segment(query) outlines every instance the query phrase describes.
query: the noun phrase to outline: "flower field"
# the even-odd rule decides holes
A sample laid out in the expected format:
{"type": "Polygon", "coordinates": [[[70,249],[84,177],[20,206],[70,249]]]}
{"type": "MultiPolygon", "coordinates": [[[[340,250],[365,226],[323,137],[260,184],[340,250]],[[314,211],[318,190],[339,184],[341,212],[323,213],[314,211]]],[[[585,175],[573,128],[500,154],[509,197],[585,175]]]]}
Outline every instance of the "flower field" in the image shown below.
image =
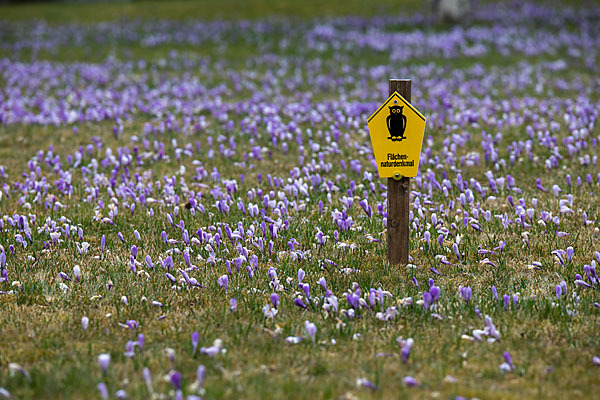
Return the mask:
{"type": "Polygon", "coordinates": [[[359,0],[332,1],[322,13],[295,5],[270,15],[192,15],[180,1],[161,14],[134,16],[144,3],[133,3],[121,19],[116,5],[89,6],[74,6],[61,21],[55,5],[0,6],[0,399],[146,399],[423,398],[460,399],[587,398],[600,390],[600,167],[600,7],[592,3],[480,3],[463,25],[435,24],[426,9],[411,1],[401,10],[382,8],[363,15],[359,0]],[[428,118],[418,174],[411,182],[409,265],[395,266],[386,262],[387,181],[378,177],[366,120],[388,96],[389,78],[412,78],[412,103],[428,118]]]}

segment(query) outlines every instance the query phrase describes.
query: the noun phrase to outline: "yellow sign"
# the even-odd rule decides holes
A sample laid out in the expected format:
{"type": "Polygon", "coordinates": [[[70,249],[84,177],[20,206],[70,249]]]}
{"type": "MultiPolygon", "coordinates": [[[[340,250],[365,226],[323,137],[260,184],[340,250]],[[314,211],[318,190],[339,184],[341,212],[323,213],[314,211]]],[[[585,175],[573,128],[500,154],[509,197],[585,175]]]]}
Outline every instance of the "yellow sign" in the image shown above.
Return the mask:
{"type": "Polygon", "coordinates": [[[415,177],[417,173],[425,127],[426,118],[396,91],[368,118],[368,128],[380,178],[391,177],[415,177]]]}

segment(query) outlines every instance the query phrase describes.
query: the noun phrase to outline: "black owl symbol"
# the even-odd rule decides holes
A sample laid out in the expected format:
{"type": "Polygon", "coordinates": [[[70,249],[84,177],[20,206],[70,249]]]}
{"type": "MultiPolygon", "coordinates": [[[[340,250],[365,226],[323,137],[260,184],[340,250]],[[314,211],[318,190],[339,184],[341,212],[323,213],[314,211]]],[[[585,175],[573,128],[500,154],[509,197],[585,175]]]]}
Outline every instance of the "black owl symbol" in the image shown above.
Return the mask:
{"type": "Polygon", "coordinates": [[[390,113],[386,121],[388,130],[391,136],[387,138],[393,141],[401,141],[405,139],[404,134],[406,127],[407,123],[407,119],[405,115],[403,115],[403,106],[394,105],[394,106],[389,107],[390,113]]]}

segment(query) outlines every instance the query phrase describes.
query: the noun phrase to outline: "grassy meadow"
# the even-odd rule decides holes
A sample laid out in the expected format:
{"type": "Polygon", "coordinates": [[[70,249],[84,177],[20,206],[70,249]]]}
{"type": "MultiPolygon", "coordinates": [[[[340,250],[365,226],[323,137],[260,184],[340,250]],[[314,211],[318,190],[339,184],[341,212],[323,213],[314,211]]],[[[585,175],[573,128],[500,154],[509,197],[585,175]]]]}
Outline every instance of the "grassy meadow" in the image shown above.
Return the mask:
{"type": "Polygon", "coordinates": [[[312,1],[224,0],[0,6],[0,398],[31,399],[129,398],[134,399],[392,399],[415,398],[543,399],[590,398],[600,390],[600,282],[595,272],[600,261],[600,129],[600,9],[595,2],[477,3],[464,25],[436,24],[428,7],[417,2],[312,1]],[[428,118],[418,176],[411,180],[410,263],[398,266],[386,263],[386,181],[378,177],[365,120],[387,97],[388,78],[412,78],[412,103],[428,118]]]}

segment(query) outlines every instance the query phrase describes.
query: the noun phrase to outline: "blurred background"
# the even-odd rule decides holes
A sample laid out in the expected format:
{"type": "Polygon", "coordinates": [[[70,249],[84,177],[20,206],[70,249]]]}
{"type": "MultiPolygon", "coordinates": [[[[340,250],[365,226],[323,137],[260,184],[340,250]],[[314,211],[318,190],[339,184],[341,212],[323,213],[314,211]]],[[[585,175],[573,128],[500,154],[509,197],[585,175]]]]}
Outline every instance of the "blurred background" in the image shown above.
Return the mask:
{"type": "Polygon", "coordinates": [[[92,22],[130,17],[178,19],[201,18],[221,19],[258,18],[268,16],[302,17],[356,15],[370,16],[390,13],[399,14],[411,13],[428,7],[431,3],[418,0],[380,0],[376,1],[358,0],[295,0],[291,1],[287,0],[171,0],[106,0],[102,1],[86,0],[54,0],[40,1],[18,0],[0,0],[0,19],[11,20],[38,18],[57,23],[68,22],[92,22]]]}

